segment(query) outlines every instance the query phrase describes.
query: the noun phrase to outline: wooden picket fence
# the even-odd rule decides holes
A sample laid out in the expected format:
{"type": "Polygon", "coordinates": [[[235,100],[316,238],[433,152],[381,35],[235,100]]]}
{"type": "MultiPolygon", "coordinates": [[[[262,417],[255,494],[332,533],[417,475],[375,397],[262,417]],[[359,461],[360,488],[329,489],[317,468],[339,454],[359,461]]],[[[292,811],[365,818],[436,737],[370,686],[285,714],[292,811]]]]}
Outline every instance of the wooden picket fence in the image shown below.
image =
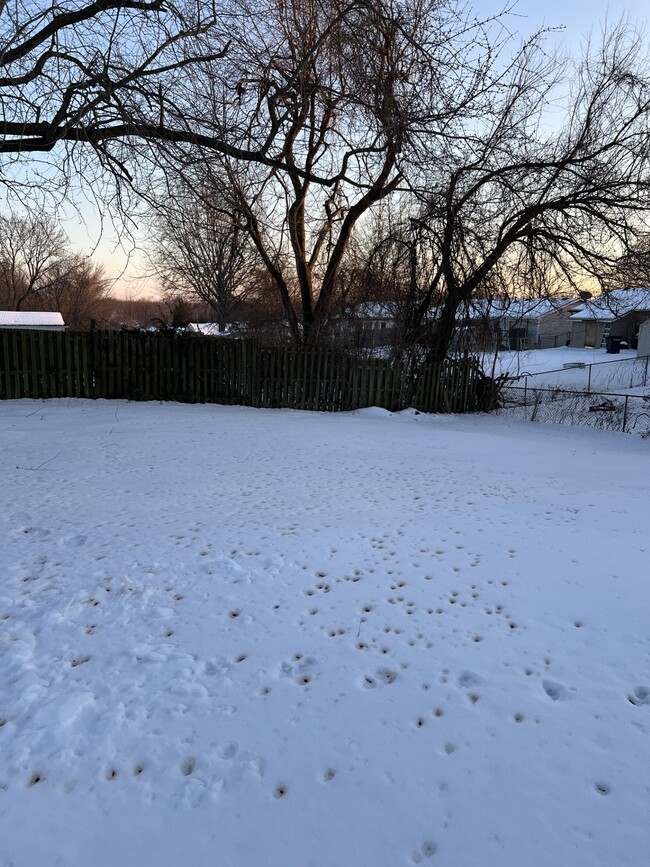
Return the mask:
{"type": "Polygon", "coordinates": [[[477,406],[478,367],[472,359],[423,365],[380,359],[362,359],[329,349],[303,350],[291,347],[267,348],[254,341],[217,339],[196,335],[118,331],[96,331],[81,333],[0,329],[0,399],[29,398],[92,398],[172,401],[336,411],[345,411],[367,406],[378,406],[393,411],[412,406],[424,412],[468,412],[477,406]]]}

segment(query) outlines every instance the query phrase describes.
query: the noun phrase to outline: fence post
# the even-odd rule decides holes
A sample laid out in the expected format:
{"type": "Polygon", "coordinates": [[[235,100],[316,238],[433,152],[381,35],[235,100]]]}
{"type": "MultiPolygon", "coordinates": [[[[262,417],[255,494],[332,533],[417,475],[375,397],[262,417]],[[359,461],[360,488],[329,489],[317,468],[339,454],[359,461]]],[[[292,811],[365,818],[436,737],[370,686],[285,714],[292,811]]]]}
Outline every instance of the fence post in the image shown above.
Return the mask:
{"type": "Polygon", "coordinates": [[[588,379],[587,394],[591,394],[591,381],[592,365],[588,365],[588,379]]]}
{"type": "Polygon", "coordinates": [[[623,421],[622,432],[626,432],[627,419],[628,411],[628,406],[629,396],[626,396],[624,403],[624,412],[623,421]]]}

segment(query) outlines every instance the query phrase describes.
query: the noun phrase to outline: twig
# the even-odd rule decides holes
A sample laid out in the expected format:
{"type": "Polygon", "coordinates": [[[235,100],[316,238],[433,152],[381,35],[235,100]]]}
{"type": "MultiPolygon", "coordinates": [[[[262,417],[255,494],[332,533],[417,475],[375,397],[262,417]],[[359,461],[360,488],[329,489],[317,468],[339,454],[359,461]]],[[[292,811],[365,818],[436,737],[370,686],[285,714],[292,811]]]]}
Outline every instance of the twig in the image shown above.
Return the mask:
{"type": "Polygon", "coordinates": [[[44,467],[47,464],[51,462],[57,458],[61,454],[60,450],[56,455],[40,464],[36,467],[28,467],[16,466],[17,469],[32,471],[37,471],[44,467]]]}

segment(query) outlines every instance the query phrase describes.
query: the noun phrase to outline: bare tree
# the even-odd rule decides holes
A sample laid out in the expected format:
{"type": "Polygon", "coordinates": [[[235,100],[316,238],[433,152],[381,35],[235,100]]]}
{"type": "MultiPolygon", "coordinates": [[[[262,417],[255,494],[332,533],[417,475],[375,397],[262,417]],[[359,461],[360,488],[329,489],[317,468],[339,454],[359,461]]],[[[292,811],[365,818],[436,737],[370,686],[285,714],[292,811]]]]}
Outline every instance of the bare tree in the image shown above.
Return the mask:
{"type": "MultiPolygon", "coordinates": [[[[184,153],[216,153],[244,163],[250,161],[280,171],[287,168],[287,155],[275,146],[275,139],[248,137],[245,143],[227,111],[246,84],[247,73],[225,82],[220,61],[234,50],[236,40],[259,36],[265,9],[253,6],[248,9],[227,0],[218,5],[212,0],[68,0],[40,6],[29,0],[0,4],[0,182],[20,199],[58,187],[64,195],[80,178],[88,190],[92,183],[99,201],[104,195],[114,206],[142,172],[145,178],[156,168],[179,170],[184,153]],[[216,115],[196,105],[197,80],[222,100],[216,115]],[[110,190],[99,185],[103,179],[118,185],[110,190]]],[[[292,167],[293,171],[331,186],[335,179],[319,175],[316,167],[292,167]]],[[[373,6],[375,0],[352,0],[333,14],[340,21],[355,7],[373,6]]],[[[274,114],[273,124],[284,122],[284,111],[274,114]]],[[[292,82],[284,81],[283,94],[291,92],[292,82]]],[[[258,75],[259,64],[252,71],[253,80],[258,75]]]]}
{"type": "Polygon", "coordinates": [[[176,193],[155,206],[150,245],[154,271],[161,282],[164,292],[172,297],[181,296],[195,302],[203,302],[222,328],[236,316],[243,303],[255,288],[258,256],[236,208],[229,200],[229,191],[221,184],[206,189],[204,184],[200,196],[192,188],[178,180],[171,184],[176,193]]]}
{"type": "MultiPolygon", "coordinates": [[[[648,227],[648,73],[639,38],[620,27],[576,70],[546,52],[541,37],[535,37],[505,63],[509,35],[500,16],[480,23],[451,0],[224,0],[217,9],[212,0],[68,0],[36,9],[29,0],[17,0],[0,11],[0,179],[15,196],[78,177],[94,180],[98,197],[108,193],[97,183],[102,177],[117,182],[113,196],[131,188],[158,198],[173,191],[176,176],[188,183],[226,178],[230,197],[222,215],[246,231],[278,293],[293,339],[310,345],[319,339],[337,292],[353,236],[376,205],[398,194],[405,210],[399,250],[409,289],[408,335],[420,340],[424,325],[430,332],[431,358],[442,358],[450,345],[459,309],[479,292],[512,293],[514,287],[583,286],[585,280],[612,281],[612,266],[648,227]],[[437,298],[443,298],[433,326],[429,325],[437,298]],[[409,205],[408,194],[419,196],[419,207],[409,205]]],[[[19,305],[16,282],[11,304],[19,305]]]]}
{"type": "Polygon", "coordinates": [[[103,266],[73,252],[66,234],[51,217],[28,212],[23,216],[12,214],[0,216],[0,307],[10,310],[44,310],[61,312],[68,327],[78,329],[88,328],[92,320],[101,321],[106,313],[106,302],[111,290],[111,281],[106,278],[103,266]]]}
{"type": "Polygon", "coordinates": [[[431,327],[432,317],[442,300],[440,290],[428,292],[436,273],[436,251],[431,245],[429,235],[421,222],[408,215],[418,206],[412,199],[402,198],[383,215],[382,225],[368,250],[363,275],[363,292],[373,294],[389,304],[395,320],[393,350],[396,355],[408,354],[414,351],[419,352],[431,327]],[[426,310],[420,310],[424,298],[428,298],[426,310]]]}
{"type": "Polygon", "coordinates": [[[105,324],[109,309],[112,281],[107,278],[103,266],[88,259],[77,255],[66,257],[60,264],[61,272],[60,279],[52,281],[51,285],[39,294],[30,305],[32,309],[51,310],[60,312],[68,328],[72,330],[86,330],[92,326],[93,322],[99,325],[105,324]]]}
{"type": "Polygon", "coordinates": [[[217,171],[225,172],[238,212],[281,299],[293,339],[309,345],[317,341],[327,318],[353,232],[374,206],[391,195],[403,184],[412,142],[441,134],[463,105],[474,102],[485,85],[462,58],[469,45],[478,53],[481,25],[469,23],[449,0],[266,0],[253,6],[246,0],[232,0],[228,8],[233,36],[222,77],[213,76],[208,67],[194,68],[193,87],[197,95],[195,114],[210,117],[234,146],[249,154],[256,150],[275,155],[274,162],[239,159],[231,154],[220,161],[217,171]],[[458,73],[441,82],[440,71],[456,64],[458,73]]]}
{"type": "Polygon", "coordinates": [[[151,297],[137,298],[123,298],[111,296],[106,300],[106,309],[101,324],[105,327],[115,329],[128,329],[155,328],[161,315],[161,308],[160,299],[151,297]]]}
{"type": "Polygon", "coordinates": [[[642,235],[626,249],[615,266],[610,288],[623,287],[650,287],[650,235],[642,235]]]}
{"type": "Polygon", "coordinates": [[[217,79],[219,75],[218,63],[228,51],[233,20],[226,3],[217,6],[213,0],[68,0],[39,6],[30,0],[18,0],[0,7],[0,182],[23,201],[46,190],[59,190],[63,196],[79,181],[99,199],[120,206],[120,197],[134,185],[141,170],[145,177],[159,164],[160,152],[176,160],[178,146],[226,154],[238,160],[252,160],[282,169],[283,157],[258,142],[245,149],[238,146],[230,128],[214,124],[193,110],[194,94],[190,71],[204,66],[217,79]]]}
{"type": "Polygon", "coordinates": [[[53,291],[65,278],[70,268],[68,242],[65,232],[50,218],[33,214],[22,216],[11,214],[0,217],[0,304],[7,310],[19,310],[33,306],[38,297],[53,291]]]}
{"type": "Polygon", "coordinates": [[[194,315],[194,311],[192,306],[188,300],[181,295],[173,295],[170,293],[159,306],[159,311],[157,316],[153,320],[152,324],[157,328],[161,330],[182,330],[186,329],[192,320],[194,315]]]}
{"type": "Polygon", "coordinates": [[[440,295],[444,298],[431,329],[429,358],[436,361],[448,352],[460,310],[481,292],[489,297],[510,297],[523,289],[535,293],[610,285],[620,255],[647,232],[650,206],[650,76],[641,37],[622,24],[604,37],[602,45],[589,51],[577,69],[545,53],[537,38],[529,43],[501,75],[499,88],[492,91],[478,120],[463,122],[457,134],[435,144],[423,161],[423,206],[417,216],[431,248],[435,272],[420,300],[413,325],[420,326],[440,295]]]}

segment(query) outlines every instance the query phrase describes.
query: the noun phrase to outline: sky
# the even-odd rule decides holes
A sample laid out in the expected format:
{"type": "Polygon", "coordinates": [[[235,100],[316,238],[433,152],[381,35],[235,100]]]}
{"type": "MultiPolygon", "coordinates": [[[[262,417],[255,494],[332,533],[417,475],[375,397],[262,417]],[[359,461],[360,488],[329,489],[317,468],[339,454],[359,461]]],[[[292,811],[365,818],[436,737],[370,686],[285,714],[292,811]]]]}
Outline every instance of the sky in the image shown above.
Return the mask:
{"type": "MultiPolygon", "coordinates": [[[[613,3],[606,0],[554,0],[544,0],[540,2],[533,0],[519,0],[514,11],[529,23],[532,30],[537,25],[565,27],[564,34],[557,37],[566,43],[567,47],[579,48],[582,40],[592,31],[598,32],[599,25],[607,21],[617,21],[626,12],[632,21],[648,25],[648,0],[628,0],[624,3],[613,3]]],[[[495,8],[495,4],[489,0],[479,0],[473,6],[482,13],[495,8]]]]}
{"type": "MultiPolygon", "coordinates": [[[[562,28],[549,39],[573,53],[578,53],[590,34],[597,36],[604,22],[616,23],[624,14],[642,28],[647,29],[649,18],[647,0],[629,0],[624,4],[614,4],[605,0],[547,0],[541,3],[536,0],[519,0],[515,8],[515,16],[511,19],[513,28],[517,28],[523,37],[542,26],[562,28]]],[[[148,263],[145,254],[135,246],[133,240],[126,240],[120,243],[119,233],[107,221],[103,229],[99,213],[89,205],[83,207],[83,223],[74,216],[66,228],[75,245],[104,264],[108,276],[115,280],[114,292],[122,297],[140,297],[157,293],[155,283],[147,277],[148,263]]],[[[473,4],[478,16],[492,14],[500,8],[493,0],[478,0],[473,4]]]]}

